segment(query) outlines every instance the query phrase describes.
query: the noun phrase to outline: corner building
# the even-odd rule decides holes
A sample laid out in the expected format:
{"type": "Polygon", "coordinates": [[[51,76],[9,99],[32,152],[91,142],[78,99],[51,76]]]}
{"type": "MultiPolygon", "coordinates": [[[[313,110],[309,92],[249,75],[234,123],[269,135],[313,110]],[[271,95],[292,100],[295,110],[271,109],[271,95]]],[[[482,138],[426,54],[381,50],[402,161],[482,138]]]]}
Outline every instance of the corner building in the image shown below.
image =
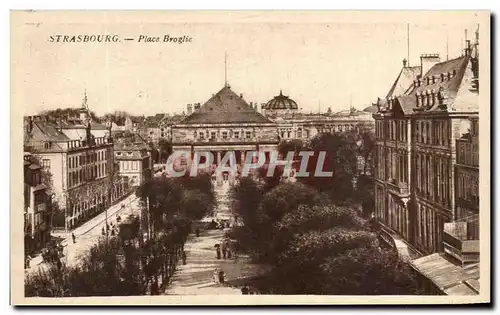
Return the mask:
{"type": "Polygon", "coordinates": [[[374,115],[376,131],[375,214],[380,226],[381,237],[391,246],[396,248],[404,259],[410,260],[428,254],[444,251],[444,223],[454,221],[458,216],[455,199],[455,190],[456,140],[469,132],[472,127],[470,117],[478,116],[478,41],[473,45],[468,41],[463,55],[454,59],[441,62],[438,55],[421,55],[420,67],[407,67],[405,62],[402,70],[386,98],[377,100],[377,111],[374,115]]]}

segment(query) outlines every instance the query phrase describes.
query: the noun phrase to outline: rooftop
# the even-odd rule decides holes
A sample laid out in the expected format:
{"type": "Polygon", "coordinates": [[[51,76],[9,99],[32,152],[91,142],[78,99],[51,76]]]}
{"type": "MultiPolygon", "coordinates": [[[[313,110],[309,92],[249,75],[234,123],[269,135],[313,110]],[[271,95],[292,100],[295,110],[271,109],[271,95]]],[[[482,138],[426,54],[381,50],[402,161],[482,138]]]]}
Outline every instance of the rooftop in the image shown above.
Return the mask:
{"type": "Polygon", "coordinates": [[[450,261],[444,253],[436,253],[416,259],[411,262],[412,266],[423,275],[429,279],[442,291],[449,295],[475,295],[479,294],[479,263],[472,264],[464,267],[459,266],[450,261]]]}
{"type": "Polygon", "coordinates": [[[254,109],[240,96],[233,92],[229,86],[225,86],[205,103],[196,111],[180,122],[180,124],[215,124],[238,123],[272,123],[271,121],[259,113],[254,109]]]}

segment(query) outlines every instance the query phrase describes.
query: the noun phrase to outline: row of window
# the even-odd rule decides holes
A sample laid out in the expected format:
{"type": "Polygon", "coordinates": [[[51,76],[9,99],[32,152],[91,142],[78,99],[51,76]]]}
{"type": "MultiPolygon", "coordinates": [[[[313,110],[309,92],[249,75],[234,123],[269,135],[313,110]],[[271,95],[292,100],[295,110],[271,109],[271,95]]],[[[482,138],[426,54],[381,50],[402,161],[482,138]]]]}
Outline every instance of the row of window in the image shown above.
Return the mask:
{"type": "Polygon", "coordinates": [[[70,156],[68,159],[68,166],[70,169],[75,168],[79,168],[77,167],[82,166],[88,163],[92,163],[100,161],[103,161],[108,159],[108,151],[106,150],[101,150],[101,151],[84,154],[77,156],[70,156]]]}
{"type": "Polygon", "coordinates": [[[443,239],[444,220],[443,217],[436,213],[433,209],[417,203],[416,212],[417,216],[416,227],[416,239],[417,247],[424,251],[429,253],[441,251],[443,239]]]}
{"type": "Polygon", "coordinates": [[[392,180],[394,184],[401,183],[408,183],[408,176],[409,172],[407,152],[406,150],[377,146],[377,177],[383,180],[392,180]]]}
{"type": "Polygon", "coordinates": [[[381,186],[377,186],[375,195],[376,201],[376,211],[378,219],[383,222],[392,229],[396,231],[406,239],[409,239],[409,214],[407,209],[404,204],[399,201],[394,199],[391,194],[384,194],[381,186]]]}
{"type": "Polygon", "coordinates": [[[438,203],[446,207],[451,206],[451,162],[448,157],[442,156],[433,156],[429,154],[417,153],[416,156],[415,166],[416,176],[416,184],[417,195],[438,203]]]}
{"type": "Polygon", "coordinates": [[[139,169],[139,165],[140,161],[120,161],[120,170],[137,170],[139,169]]]}
{"type": "MultiPolygon", "coordinates": [[[[220,132],[220,137],[225,140],[230,139],[240,139],[240,135],[242,140],[244,138],[250,139],[253,135],[255,138],[255,132],[248,131],[244,132],[234,131],[224,131],[220,132]]],[[[202,131],[198,133],[198,138],[202,140],[205,139],[205,136],[210,139],[215,140],[218,136],[218,132],[213,131],[211,132],[206,132],[202,131]]]]}
{"type": "Polygon", "coordinates": [[[404,119],[396,119],[394,120],[380,120],[376,121],[375,135],[377,140],[391,140],[403,142],[407,142],[408,128],[408,120],[404,119]]]}
{"type": "Polygon", "coordinates": [[[479,165],[479,146],[478,142],[474,141],[469,141],[461,139],[457,141],[457,164],[461,164],[473,166],[478,167],[479,165]]]}
{"type": "Polygon", "coordinates": [[[479,206],[479,179],[478,174],[472,174],[461,172],[457,172],[457,190],[456,188],[457,198],[459,198],[468,201],[475,205],[479,206]]]}
{"type": "Polygon", "coordinates": [[[97,165],[96,165],[82,169],[69,172],[68,177],[68,187],[71,188],[77,186],[81,184],[87,180],[91,180],[101,178],[107,176],[107,163],[102,163],[97,165]]]}
{"type": "Polygon", "coordinates": [[[415,121],[415,141],[419,143],[431,145],[448,146],[450,145],[451,137],[451,127],[450,120],[446,119],[436,119],[432,120],[419,120],[415,121]]]}
{"type": "Polygon", "coordinates": [[[89,208],[96,206],[105,202],[105,196],[97,195],[96,195],[89,201],[84,201],[76,203],[70,203],[69,206],[68,216],[70,217],[77,216],[85,211],[89,208]]]}

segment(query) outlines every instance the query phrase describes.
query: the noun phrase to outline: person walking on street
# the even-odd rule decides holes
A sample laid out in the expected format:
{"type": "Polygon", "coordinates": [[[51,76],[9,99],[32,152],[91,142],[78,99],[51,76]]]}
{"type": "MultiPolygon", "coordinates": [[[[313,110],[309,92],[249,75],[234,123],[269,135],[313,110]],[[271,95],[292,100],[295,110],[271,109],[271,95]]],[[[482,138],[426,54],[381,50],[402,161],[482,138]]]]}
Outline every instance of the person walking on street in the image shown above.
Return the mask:
{"type": "Polygon", "coordinates": [[[249,289],[246,285],[241,289],[242,295],[248,295],[249,293],[249,289]]]}
{"type": "Polygon", "coordinates": [[[199,237],[200,236],[200,232],[199,228],[196,228],[195,234],[196,232],[196,237],[199,237]]]}
{"type": "Polygon", "coordinates": [[[224,241],[222,244],[222,251],[223,259],[226,259],[227,255],[227,243],[224,241]]]}
{"type": "Polygon", "coordinates": [[[186,265],[187,255],[186,257],[186,252],[184,251],[182,251],[182,257],[183,265],[186,265]]]}
{"type": "Polygon", "coordinates": [[[216,248],[216,257],[217,259],[221,259],[221,253],[220,244],[216,244],[214,247],[216,248]]]}
{"type": "Polygon", "coordinates": [[[219,269],[216,268],[214,271],[213,276],[214,283],[217,283],[215,284],[219,283],[219,269]]]}
{"type": "Polygon", "coordinates": [[[158,295],[159,293],[159,289],[158,280],[155,276],[155,278],[151,285],[151,295],[158,295]]]}
{"type": "Polygon", "coordinates": [[[224,283],[225,281],[225,274],[223,270],[220,270],[218,274],[219,278],[219,283],[224,283]]]}
{"type": "Polygon", "coordinates": [[[76,235],[75,237],[74,233],[72,233],[72,236],[73,244],[77,243],[76,242],[76,235]]]}

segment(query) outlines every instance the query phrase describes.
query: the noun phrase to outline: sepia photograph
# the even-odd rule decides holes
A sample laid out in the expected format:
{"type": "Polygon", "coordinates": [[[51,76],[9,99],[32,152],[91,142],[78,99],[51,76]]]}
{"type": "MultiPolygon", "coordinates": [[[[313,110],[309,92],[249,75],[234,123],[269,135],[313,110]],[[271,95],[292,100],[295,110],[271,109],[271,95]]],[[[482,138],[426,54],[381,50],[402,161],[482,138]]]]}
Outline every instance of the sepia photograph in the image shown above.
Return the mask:
{"type": "Polygon", "coordinates": [[[455,304],[490,303],[490,13],[486,11],[414,11],[322,11],[11,11],[11,261],[12,303],[16,305],[150,304],[221,305],[322,304],[455,304]]]}

